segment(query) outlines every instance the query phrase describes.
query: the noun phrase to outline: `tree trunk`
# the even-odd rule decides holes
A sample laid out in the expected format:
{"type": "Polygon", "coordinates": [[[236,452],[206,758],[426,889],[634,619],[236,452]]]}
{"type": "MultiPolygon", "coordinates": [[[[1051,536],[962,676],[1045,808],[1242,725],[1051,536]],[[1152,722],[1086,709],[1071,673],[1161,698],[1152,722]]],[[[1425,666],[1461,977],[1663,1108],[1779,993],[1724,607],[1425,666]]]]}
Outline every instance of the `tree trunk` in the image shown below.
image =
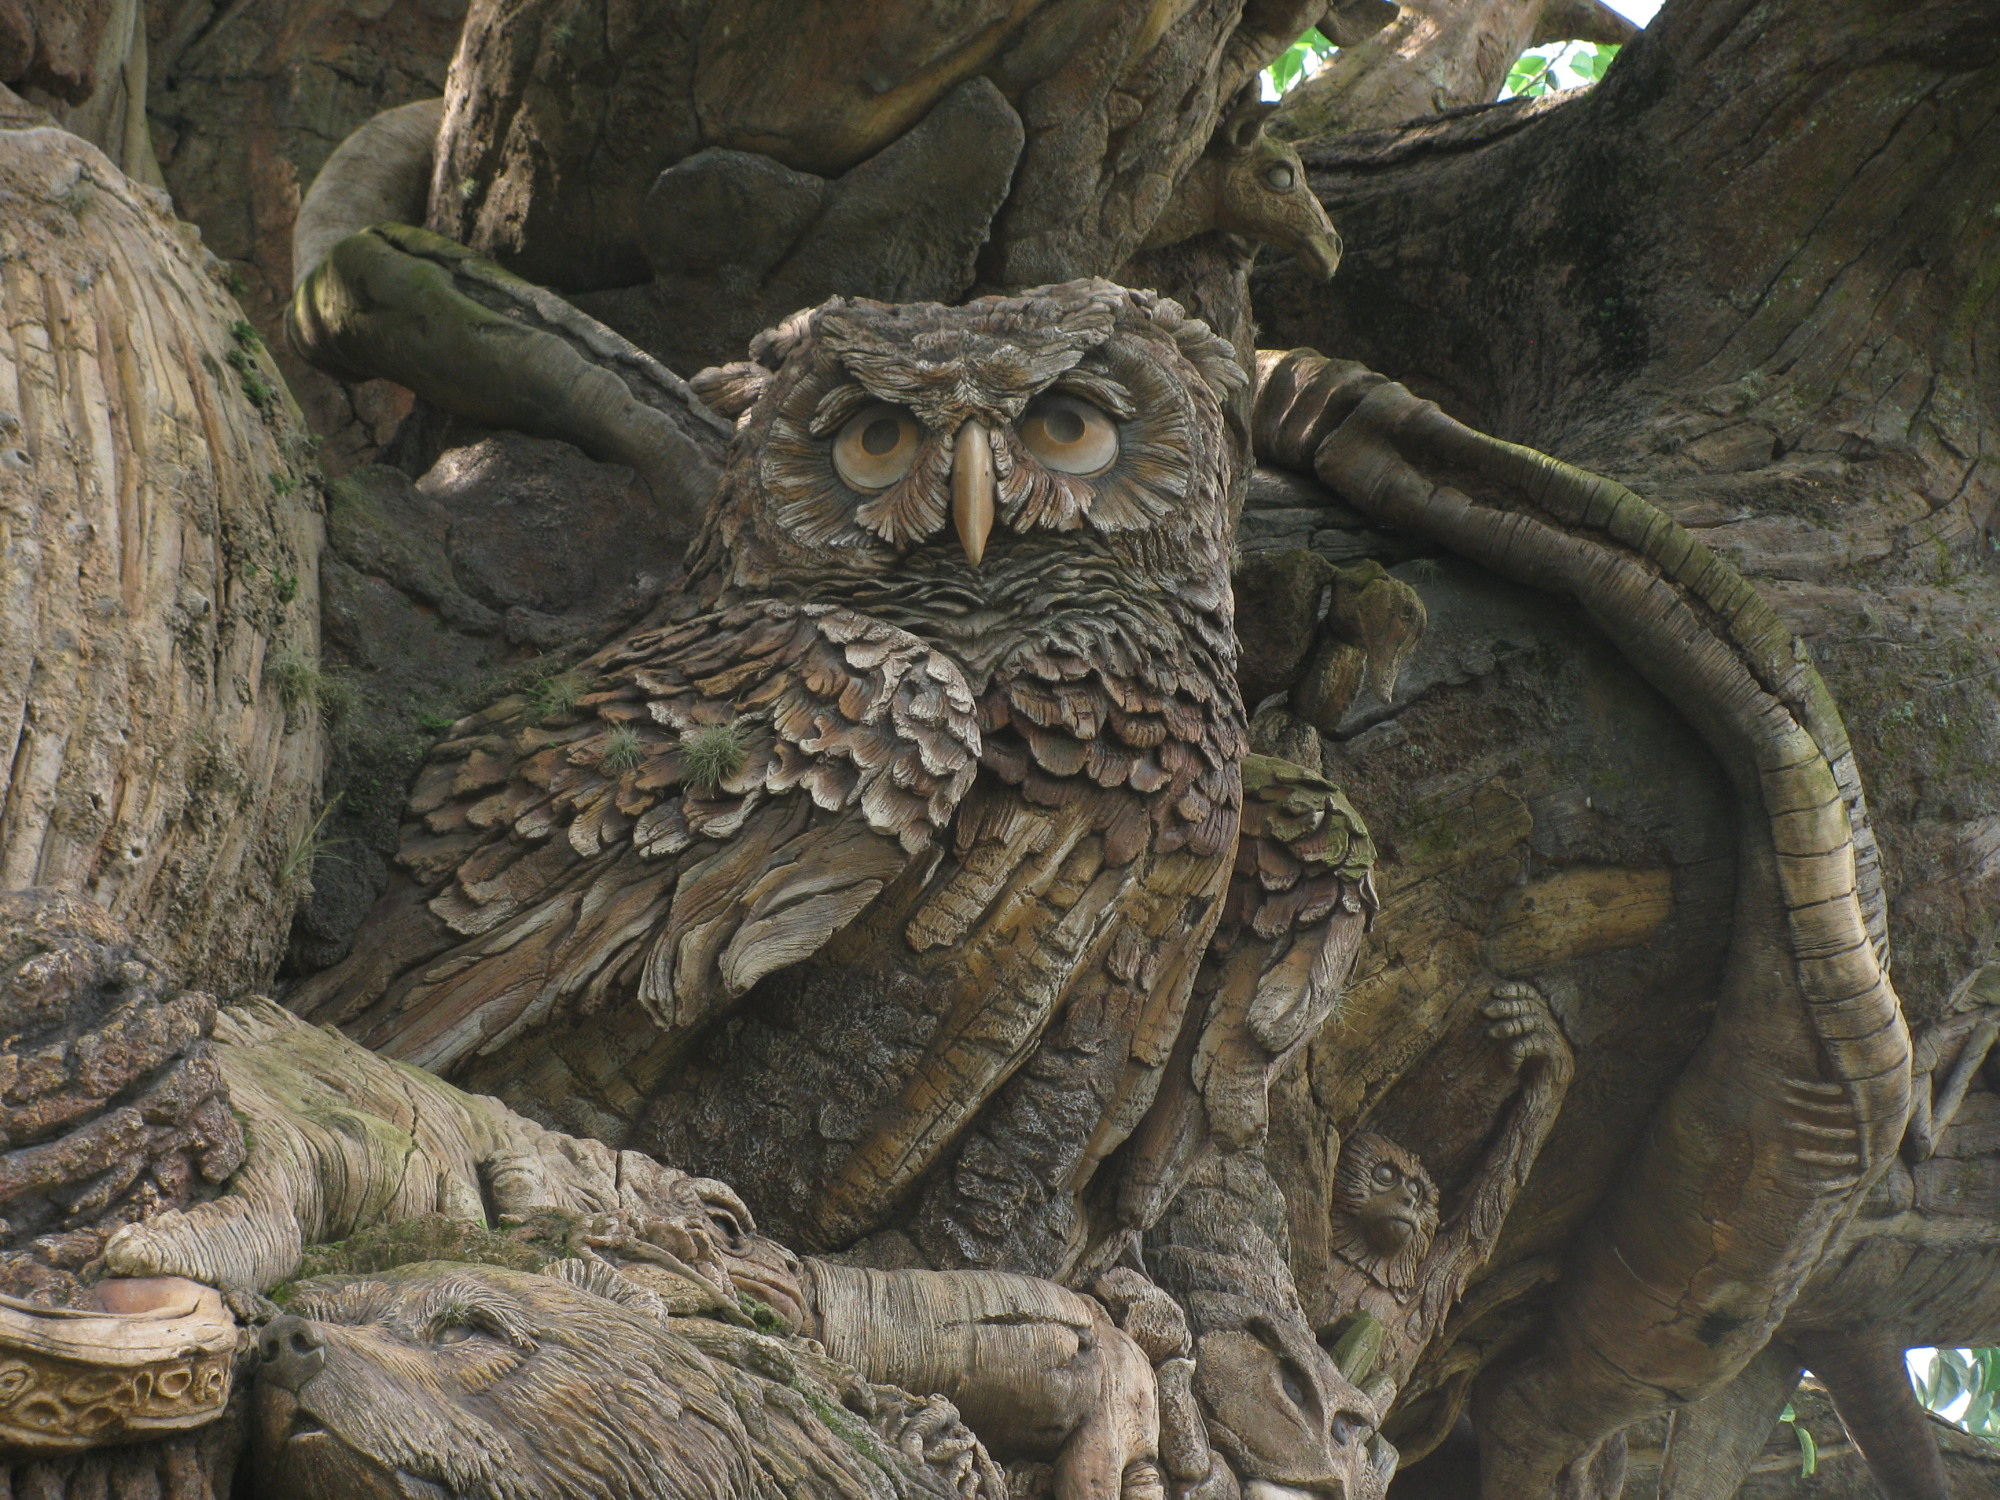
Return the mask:
{"type": "MultiPolygon", "coordinates": [[[[1682,0],[1667,9],[1592,91],[1308,143],[1303,154],[1348,250],[1339,279],[1323,289],[1276,265],[1252,278],[1263,343],[1308,345],[1382,369],[1469,423],[1613,476],[1653,500],[1748,574],[1815,654],[1851,729],[1881,840],[1901,996],[1916,1019],[1935,1015],[1956,976],[1987,951],[2000,876],[1994,848],[2000,695],[1988,642],[2000,628],[2000,573],[1994,540],[1996,186],[2000,186],[2000,22],[1974,4],[1760,8],[1730,0],[1682,0]]],[[[1344,1021],[1314,1049],[1280,1132],[1300,1164],[1294,1226],[1309,1229],[1319,1201],[1308,1141],[1331,1124],[1396,1119],[1414,1133],[1449,1066],[1430,1050],[1438,1008],[1477,971],[1478,958],[1450,962],[1449,945],[1516,930],[1524,905],[1552,921],[1548,897],[1571,859],[1630,865],[1601,831],[1623,820],[1636,838],[1673,742],[1616,731],[1567,776],[1573,812],[1533,786],[1548,758],[1514,726],[1478,730],[1482,708],[1524,671],[1487,660],[1455,709],[1442,695],[1350,729],[1325,758],[1383,840],[1386,899],[1381,968],[1364,963],[1344,1021]],[[1414,797],[1401,740],[1428,753],[1456,723],[1456,780],[1414,797]],[[1439,846],[1440,794],[1476,810],[1477,850],[1439,846]],[[1620,746],[1652,786],[1635,794],[1620,746]]],[[[1625,1024],[1580,1058],[1579,1090],[1488,1274],[1495,1283],[1564,1240],[1649,1109],[1638,1054],[1701,1016],[1663,1001],[1658,965],[1629,947],[1622,992],[1609,1007],[1625,1024]]],[[[1686,834],[1669,840],[1673,926],[1685,963],[1728,919],[1698,904],[1727,894],[1686,834]]],[[[1690,833],[1707,819],[1677,791],[1664,794],[1690,833]]],[[[1459,1356],[1490,1360],[1498,1347],[1473,1327],[1459,1356]]],[[[1548,713],[1547,699],[1514,687],[1515,712],[1548,713]]]]}
{"type": "Polygon", "coordinates": [[[383,381],[343,382],[317,372],[285,348],[281,323],[294,280],[290,242],[301,194],[344,136],[381,110],[440,94],[466,0],[257,0],[241,5],[215,0],[147,0],[148,104],[161,173],[180,217],[199,226],[209,248],[228,265],[246,315],[268,342],[311,427],[324,438],[322,461],[333,478],[374,457],[411,409],[408,393],[383,381]]]}
{"type": "Polygon", "coordinates": [[[1316,138],[1337,132],[1396,125],[1468,106],[1489,104],[1497,98],[1513,64],[1527,48],[1570,39],[1613,44],[1631,41],[1638,28],[1598,0],[1485,0],[1477,5],[1451,0],[1420,0],[1404,6],[1388,26],[1353,45],[1344,45],[1314,77],[1303,81],[1284,97],[1275,127],[1292,139],[1316,138]]]}
{"type": "Polygon", "coordinates": [[[0,336],[0,489],[7,515],[0,631],[0,889],[48,885],[87,895],[123,919],[140,941],[196,984],[230,991],[267,980],[310,872],[314,798],[319,774],[318,569],[322,523],[308,439],[263,346],[217,283],[216,268],[157,201],[74,135],[0,130],[0,178],[11,204],[0,237],[5,334],[0,336]]]}
{"type": "MultiPolygon", "coordinates": [[[[1350,48],[1286,109],[1348,254],[1330,288],[1274,263],[1253,278],[1259,340],[1366,362],[1472,425],[1610,475],[1654,501],[1744,571],[1814,651],[1845,713],[1876,810],[1904,1003],[1931,1018],[1955,976],[1990,952],[2000,885],[2000,687],[1988,643],[2000,635],[2000,482],[1994,479],[2000,230],[2000,23],[1976,0],[1674,1],[1593,91],[1486,107],[1519,46],[1602,23],[1579,7],[1415,4],[1374,41],[1350,48]]],[[[383,106],[445,92],[429,223],[562,292],[672,365],[741,353],[691,336],[656,292],[713,248],[734,322],[776,320],[797,285],[756,258],[798,227],[770,204],[830,200],[889,173],[890,153],[961,105],[1018,125],[988,133],[989,160],[923,159],[913,177],[977,168],[979,239],[883,294],[942,297],[1092,272],[1166,286],[1247,348],[1239,252],[1215,233],[1135,254],[1254,67],[1315,17],[1316,5],[997,3],[893,28],[867,8],[717,4],[604,12],[558,0],[478,4],[445,87],[451,4],[391,4],[378,24],[316,0],[261,0],[233,9],[158,0],[150,27],[161,162],[184,211],[250,279],[252,318],[275,330],[298,184],[350,128],[383,106]],[[662,177],[692,155],[739,165],[751,152],[774,191],[665,253],[662,177]]],[[[1486,1273],[1410,1387],[1436,1399],[1389,1421],[1411,1457],[1446,1431],[1476,1371],[1530,1356],[1574,1239],[1592,1222],[1707,1029],[1730,938],[1738,809],[1716,759],[1576,612],[1373,526],[1303,480],[1253,482],[1237,586],[1245,615],[1277,643],[1252,646],[1245,676],[1279,699],[1256,717],[1257,749],[1320,762],[1378,834],[1386,903],[1341,1015],[1276,1088],[1269,1162],[1290,1200],[1291,1259],[1308,1312],[1330,1314],[1328,1212],[1341,1136],[1377,1130],[1421,1154],[1451,1203],[1510,1085],[1472,1021],[1498,979],[1535,978],[1578,1052],[1577,1085],[1486,1273]],[[1335,564],[1378,560],[1427,604],[1430,632],[1381,692],[1336,679],[1353,654],[1319,604],[1335,564]]],[[[248,397],[263,356],[224,331],[233,314],[130,188],[34,185],[36,245],[51,273],[31,285],[9,263],[0,409],[18,382],[25,459],[0,487],[33,487],[39,596],[0,654],[0,705],[26,703],[0,825],[0,874],[99,894],[193,981],[232,989],[263,971],[296,883],[317,720],[263,663],[313,660],[317,546],[286,443],[248,397]],[[190,543],[152,574],[117,551],[147,497],[190,543]],[[188,362],[117,316],[174,286],[188,362]],[[82,464],[83,524],[58,507],[50,453],[82,464]],[[189,454],[201,482],[147,486],[145,463],[189,454]],[[79,243],[104,264],[79,288],[79,243]],[[168,268],[142,278],[135,245],[168,268]]],[[[347,457],[370,453],[408,407],[401,392],[304,376],[308,410],[347,457]]],[[[941,239],[930,218],[853,236],[879,271],[887,244],[941,239]]]]}

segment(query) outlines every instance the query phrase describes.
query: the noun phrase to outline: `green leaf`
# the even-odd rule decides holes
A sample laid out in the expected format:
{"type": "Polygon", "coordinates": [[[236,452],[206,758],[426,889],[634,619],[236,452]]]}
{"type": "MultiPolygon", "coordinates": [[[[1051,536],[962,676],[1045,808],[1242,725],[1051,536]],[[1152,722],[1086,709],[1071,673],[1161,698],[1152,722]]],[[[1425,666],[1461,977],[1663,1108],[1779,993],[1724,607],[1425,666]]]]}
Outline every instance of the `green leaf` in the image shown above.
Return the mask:
{"type": "Polygon", "coordinates": [[[1983,1388],[1974,1394],[1958,1421],[1969,1431],[1979,1431],[1989,1424],[1993,1413],[1994,1392],[1983,1388]]]}
{"type": "Polygon", "coordinates": [[[1941,1411],[1956,1401],[1965,1391],[1958,1366],[1951,1356],[1954,1351],[1939,1350],[1933,1364],[1929,1388],[1925,1396],[1925,1404],[1934,1410],[1941,1411]]]}
{"type": "Polygon", "coordinates": [[[1601,80],[1620,51],[1619,44],[1597,44],[1587,48],[1576,62],[1577,71],[1593,81],[1601,80]]]}
{"type": "Polygon", "coordinates": [[[1265,69],[1262,76],[1268,92],[1280,97],[1308,75],[1308,62],[1316,68],[1339,49],[1315,28],[1309,28],[1265,69]]]}
{"type": "Polygon", "coordinates": [[[1795,1425],[1802,1455],[1801,1470],[1802,1475],[1810,1476],[1816,1473],[1818,1457],[1817,1443],[1809,1429],[1802,1425],[1795,1425]]]}

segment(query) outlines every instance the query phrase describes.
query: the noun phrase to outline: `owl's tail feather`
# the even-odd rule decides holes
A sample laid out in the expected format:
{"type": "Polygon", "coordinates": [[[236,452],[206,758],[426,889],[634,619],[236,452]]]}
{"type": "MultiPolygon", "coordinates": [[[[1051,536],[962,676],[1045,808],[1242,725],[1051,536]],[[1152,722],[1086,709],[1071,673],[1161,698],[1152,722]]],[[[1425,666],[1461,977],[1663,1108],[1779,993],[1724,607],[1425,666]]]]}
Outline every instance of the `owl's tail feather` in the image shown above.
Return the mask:
{"type": "Polygon", "coordinates": [[[1740,574],[1649,503],[1615,483],[1468,429],[1379,375],[1302,350],[1262,356],[1253,434],[1261,459],[1311,473],[1370,518],[1433,540],[1507,578],[1575,600],[1638,669],[1692,721],[1729,772],[1743,810],[1734,930],[1712,1030],[1662,1106],[1626,1179],[1596,1212],[1538,1348],[1481,1392],[1482,1494],[1486,1500],[1543,1500],[1568,1464],[1633,1422],[1698,1399],[1731,1378],[1765,1344],[1831,1234],[1892,1158],[1909,1113],[1911,1042],[1890,980],[1879,870],[1858,773],[1839,714],[1804,649],[1740,574]]]}

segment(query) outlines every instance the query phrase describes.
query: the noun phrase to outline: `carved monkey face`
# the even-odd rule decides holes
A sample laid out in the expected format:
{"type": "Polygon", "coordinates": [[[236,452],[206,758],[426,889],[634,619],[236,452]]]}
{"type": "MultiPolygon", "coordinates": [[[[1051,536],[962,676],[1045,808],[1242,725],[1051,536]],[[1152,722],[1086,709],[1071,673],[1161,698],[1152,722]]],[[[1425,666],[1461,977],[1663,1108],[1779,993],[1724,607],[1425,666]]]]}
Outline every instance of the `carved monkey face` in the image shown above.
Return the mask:
{"type": "Polygon", "coordinates": [[[725,484],[701,550],[704,566],[726,568],[728,583],[751,589],[793,588],[829,602],[874,605],[887,588],[928,585],[978,597],[1012,574],[1111,565],[1119,587],[1191,597],[1197,607],[1226,609],[1226,555],[1243,438],[1226,413],[1244,378],[1229,347],[1170,301],[1092,279],[951,307],[835,299],[758,337],[750,361],[703,373],[695,383],[707,401],[739,422],[725,484]]]}
{"type": "Polygon", "coordinates": [[[1438,1193],[1418,1157],[1383,1136],[1363,1132],[1349,1139],[1342,1149],[1335,1180],[1334,1241],[1341,1254],[1392,1290],[1405,1291],[1413,1284],[1416,1267],[1428,1252],[1438,1227],[1438,1193]]]}

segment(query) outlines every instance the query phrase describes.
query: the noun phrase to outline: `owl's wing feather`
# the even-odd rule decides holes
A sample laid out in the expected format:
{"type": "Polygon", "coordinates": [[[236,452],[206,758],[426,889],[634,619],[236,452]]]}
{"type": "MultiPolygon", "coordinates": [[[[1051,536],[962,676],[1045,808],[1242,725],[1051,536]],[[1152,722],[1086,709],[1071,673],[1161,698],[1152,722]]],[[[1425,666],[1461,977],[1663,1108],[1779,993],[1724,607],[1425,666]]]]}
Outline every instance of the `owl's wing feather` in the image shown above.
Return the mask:
{"type": "Polygon", "coordinates": [[[812,954],[916,859],[928,857],[974,776],[981,742],[972,698],[956,666],[907,633],[864,616],[825,606],[764,602],[720,610],[674,628],[642,634],[596,656],[575,674],[570,707],[511,698],[461,723],[430,755],[411,795],[396,881],[370,922],[365,949],[295,993],[296,1009],[343,1025],[376,1050],[437,1069],[499,1046],[556,1014],[633,997],[663,1029],[692,1030],[770,971],[812,954]]]}
{"type": "Polygon", "coordinates": [[[1291,1056],[1320,1030],[1337,1006],[1364,931],[1378,905],[1372,878],[1376,850],[1360,816],[1336,786],[1304,767],[1273,757],[1247,755],[1243,762],[1243,816],[1228,895],[1195,984],[1190,1019],[1153,1108],[1134,1138],[1120,1187],[1121,1215],[1143,1228],[1172,1200],[1211,1138],[1234,1150],[1254,1145],[1265,1133],[1269,1086],[1291,1056]]]}
{"type": "Polygon", "coordinates": [[[933,1188],[912,1229],[931,1254],[983,1264],[1019,1252],[1024,1221],[1092,1172],[1144,1112],[1180,1029],[1193,972],[1218,906],[1236,833],[1242,725],[1225,671],[1191,668],[1176,630],[1154,629],[1159,650],[1138,651],[1109,608],[1091,620],[1057,619],[1001,662],[980,701],[985,777],[952,828],[952,860],[923,893],[904,930],[917,953],[950,952],[953,975],[923,1057],[892,1099],[872,1114],[870,1132],[829,1178],[809,1217],[819,1242],[842,1245],[868,1229],[949,1148],[961,1158],[933,1188]],[[1025,1069],[1037,1077],[1012,1104],[994,1097],[1025,1069]],[[1103,1123],[1081,1134],[1055,1117],[1083,1110],[1103,1123]],[[1025,1179],[989,1193],[994,1171],[1025,1179]]]}

